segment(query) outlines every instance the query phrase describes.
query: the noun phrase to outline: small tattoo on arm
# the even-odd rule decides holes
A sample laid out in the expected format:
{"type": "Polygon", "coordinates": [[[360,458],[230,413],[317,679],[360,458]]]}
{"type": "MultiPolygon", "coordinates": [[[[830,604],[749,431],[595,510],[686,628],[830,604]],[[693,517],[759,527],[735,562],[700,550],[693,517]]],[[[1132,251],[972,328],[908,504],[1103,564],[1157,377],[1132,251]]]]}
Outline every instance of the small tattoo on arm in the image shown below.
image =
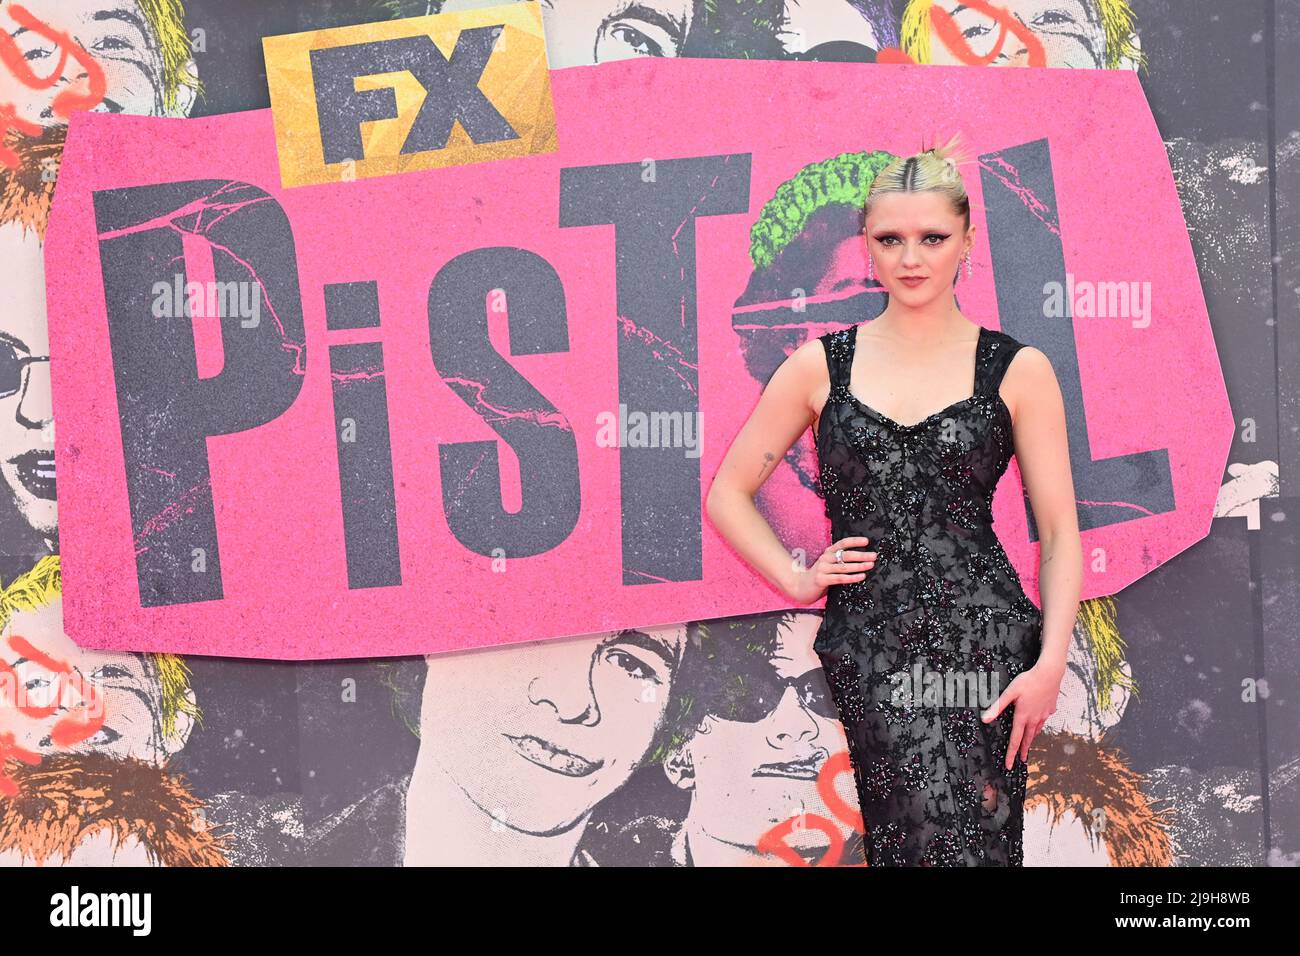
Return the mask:
{"type": "Polygon", "coordinates": [[[776,456],[769,452],[765,452],[763,457],[764,461],[763,467],[760,471],[760,475],[767,473],[774,467],[774,463],[776,460],[776,456]]]}

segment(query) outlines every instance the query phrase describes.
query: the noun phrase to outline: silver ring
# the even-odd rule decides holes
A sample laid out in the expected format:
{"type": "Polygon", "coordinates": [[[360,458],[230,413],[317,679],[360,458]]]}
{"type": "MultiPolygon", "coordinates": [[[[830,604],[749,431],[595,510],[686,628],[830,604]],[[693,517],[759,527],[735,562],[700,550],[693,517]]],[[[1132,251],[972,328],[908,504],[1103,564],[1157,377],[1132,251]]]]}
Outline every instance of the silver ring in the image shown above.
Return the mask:
{"type": "Polygon", "coordinates": [[[835,555],[837,564],[843,564],[843,557],[844,549],[841,548],[836,551],[835,555]]]}

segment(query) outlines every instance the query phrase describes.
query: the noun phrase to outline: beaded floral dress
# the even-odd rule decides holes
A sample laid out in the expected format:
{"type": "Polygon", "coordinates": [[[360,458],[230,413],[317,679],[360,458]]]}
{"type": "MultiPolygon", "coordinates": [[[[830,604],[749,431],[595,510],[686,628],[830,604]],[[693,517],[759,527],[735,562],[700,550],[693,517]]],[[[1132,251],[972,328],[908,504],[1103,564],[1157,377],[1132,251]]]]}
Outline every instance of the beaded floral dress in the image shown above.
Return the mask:
{"type": "Polygon", "coordinates": [[[1028,768],[1018,756],[1010,772],[1004,766],[1014,719],[1014,704],[988,724],[979,717],[1016,675],[1036,663],[1041,646],[1041,613],[1027,596],[992,527],[992,495],[1013,454],[1011,416],[997,389],[1011,360],[1022,344],[1004,333],[980,328],[973,395],[906,426],[868,407],[851,393],[849,383],[859,325],[823,335],[832,389],[815,427],[820,480],[833,540],[860,534],[871,540],[862,550],[879,552],[875,566],[862,581],[829,587],[823,621],[814,643],[845,729],[864,823],[867,862],[873,866],[1021,866],[1023,808],[1028,768]]]}

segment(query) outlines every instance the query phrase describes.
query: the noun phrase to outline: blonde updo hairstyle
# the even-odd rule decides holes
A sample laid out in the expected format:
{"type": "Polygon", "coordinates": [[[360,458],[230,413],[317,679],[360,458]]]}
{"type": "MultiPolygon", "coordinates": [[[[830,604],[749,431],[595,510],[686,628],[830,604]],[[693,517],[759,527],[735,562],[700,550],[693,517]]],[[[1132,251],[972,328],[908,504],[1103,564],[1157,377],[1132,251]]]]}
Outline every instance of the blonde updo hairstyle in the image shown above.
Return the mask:
{"type": "Polygon", "coordinates": [[[934,147],[910,156],[898,157],[883,168],[874,178],[867,191],[864,206],[864,218],[869,217],[878,196],[889,193],[935,191],[948,197],[955,212],[964,218],[964,230],[970,230],[970,201],[963,182],[958,172],[958,165],[967,161],[956,153],[960,134],[955,134],[942,146],[934,147]]]}

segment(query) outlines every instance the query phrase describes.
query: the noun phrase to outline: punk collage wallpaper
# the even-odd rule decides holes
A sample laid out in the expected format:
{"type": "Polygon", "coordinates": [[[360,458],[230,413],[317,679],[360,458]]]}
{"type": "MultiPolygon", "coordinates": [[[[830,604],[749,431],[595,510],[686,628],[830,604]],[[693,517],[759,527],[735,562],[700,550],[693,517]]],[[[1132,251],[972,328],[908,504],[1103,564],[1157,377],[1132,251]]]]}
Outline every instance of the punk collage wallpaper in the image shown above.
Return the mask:
{"type": "MultiPolygon", "coordinates": [[[[186,122],[272,107],[262,38],[500,5],[473,0],[0,0],[0,419],[0,864],[146,866],[861,866],[864,846],[847,769],[846,739],[812,643],[823,620],[820,607],[789,608],[536,640],[499,633],[518,617],[429,614],[430,626],[479,633],[439,637],[437,654],[299,660],[80,647],[65,627],[53,387],[50,305],[70,300],[44,249],[59,216],[60,164],[70,133],[59,93],[76,91],[78,109],[186,122]],[[737,708],[737,687],[760,707],[737,708]]],[[[677,58],[789,64],[788,70],[907,62],[973,71],[1012,68],[1123,71],[1137,78],[1168,156],[1234,424],[1212,514],[1197,515],[1194,544],[1137,555],[1132,579],[1081,601],[1058,709],[1031,747],[1023,832],[1025,867],[1288,866],[1300,865],[1300,548],[1300,396],[1296,317],[1300,307],[1300,105],[1300,4],[1247,0],[989,0],[542,0],[546,50],[559,97],[569,67],[612,72],[621,61],[677,58]],[[960,36],[930,29],[932,8],[946,9],[960,36]],[[998,32],[1013,18],[1023,29],[1008,40],[998,32]]],[[[839,149],[813,164],[800,159],[751,207],[752,237],[796,195],[816,228],[851,227],[850,204],[812,191],[839,149]]],[[[741,402],[752,403],[779,362],[804,340],[801,334],[730,326],[741,402]]],[[[786,286],[826,284],[824,257],[798,260],[755,241],[749,288],[730,292],[741,304],[773,301],[786,286]]],[[[767,493],[816,489],[816,462],[809,442],[792,449],[767,493]]],[[[316,596],[293,596],[311,562],[282,573],[286,615],[305,614],[316,596]]],[[[768,90],[694,91],[694,96],[752,98],[756,114],[770,107],[768,90]]],[[[785,136],[836,138],[817,113],[816,131],[789,115],[785,136]]],[[[774,527],[794,538],[804,527],[770,505],[774,527]]],[[[1151,367],[1151,380],[1175,380],[1187,370],[1151,367]]],[[[1114,173],[1071,155],[1099,183],[1114,173]]],[[[317,607],[312,627],[330,628],[333,611],[317,607]]],[[[1161,417],[1158,402],[1126,413],[1161,417]]],[[[1085,566],[1106,561],[1085,542],[1085,566]]],[[[1094,500],[1081,512],[1110,521],[1094,500]]],[[[960,116],[976,129],[995,116],[960,116]]],[[[745,76],[739,63],[717,82],[745,76]]],[[[816,246],[812,225],[797,240],[816,246]]],[[[1072,146],[1055,140],[1053,161],[1072,146]]]]}

